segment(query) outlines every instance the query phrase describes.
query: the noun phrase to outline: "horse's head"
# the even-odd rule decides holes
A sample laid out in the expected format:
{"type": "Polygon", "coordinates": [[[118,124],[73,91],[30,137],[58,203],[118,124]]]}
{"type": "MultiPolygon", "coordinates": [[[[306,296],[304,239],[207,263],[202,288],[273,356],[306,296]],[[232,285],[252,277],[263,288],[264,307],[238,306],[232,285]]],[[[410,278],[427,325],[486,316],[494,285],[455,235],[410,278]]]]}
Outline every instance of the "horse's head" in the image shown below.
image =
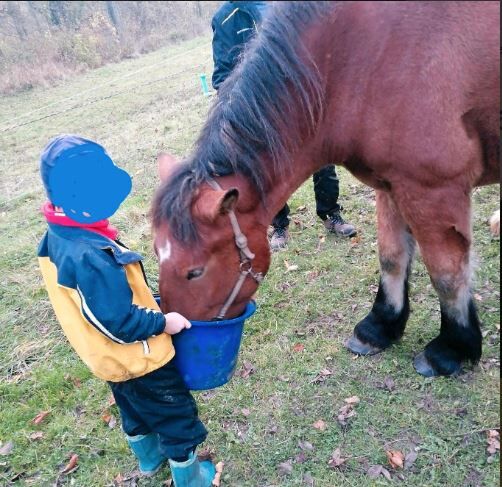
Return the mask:
{"type": "MultiPolygon", "coordinates": [[[[234,175],[219,178],[216,184],[212,181],[199,185],[193,192],[187,217],[191,218],[198,238],[182,241],[177,238],[171,221],[164,220],[154,222],[154,248],[159,261],[159,288],[161,296],[163,311],[177,311],[190,319],[207,320],[217,317],[227,302],[228,308],[225,313],[226,318],[238,316],[257,289],[261,275],[265,275],[270,263],[270,253],[266,234],[267,220],[261,204],[244,177],[234,175]],[[243,275],[241,287],[237,288],[239,277],[243,275]],[[228,300],[232,292],[237,293],[234,299],[228,300]],[[236,238],[241,248],[237,246],[236,238]]],[[[157,194],[156,205],[162,192],[177,189],[168,183],[178,163],[172,156],[162,153],[158,158],[159,174],[164,183],[157,194]]]]}

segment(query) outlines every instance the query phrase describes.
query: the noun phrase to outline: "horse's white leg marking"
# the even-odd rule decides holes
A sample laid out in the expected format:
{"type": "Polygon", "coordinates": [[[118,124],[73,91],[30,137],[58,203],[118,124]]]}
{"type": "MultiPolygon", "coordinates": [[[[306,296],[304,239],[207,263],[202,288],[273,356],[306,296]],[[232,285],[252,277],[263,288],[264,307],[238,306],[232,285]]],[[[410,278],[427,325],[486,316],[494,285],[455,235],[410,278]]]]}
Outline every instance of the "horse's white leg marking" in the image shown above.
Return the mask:
{"type": "Polygon", "coordinates": [[[401,272],[398,274],[390,274],[386,272],[382,272],[381,276],[386,298],[394,308],[396,312],[402,311],[404,296],[403,292],[404,290],[404,284],[406,277],[406,264],[401,268],[401,272]]]}
{"type": "Polygon", "coordinates": [[[160,262],[162,262],[169,259],[171,255],[171,245],[168,239],[166,239],[164,246],[159,248],[158,249],[159,258],[160,262]]]}
{"type": "Polygon", "coordinates": [[[409,233],[404,232],[399,236],[403,239],[402,248],[403,250],[394,263],[392,271],[381,267],[381,279],[385,292],[386,299],[394,308],[396,312],[400,312],[404,304],[404,287],[407,279],[407,275],[413,258],[415,246],[413,238],[409,233]]]}
{"type": "Polygon", "coordinates": [[[465,265],[459,276],[446,276],[442,281],[449,284],[445,289],[441,287],[437,289],[439,297],[446,305],[446,312],[451,316],[456,319],[459,325],[464,326],[469,326],[469,306],[471,299],[471,283],[473,271],[473,253],[470,254],[469,264],[465,265]]]}

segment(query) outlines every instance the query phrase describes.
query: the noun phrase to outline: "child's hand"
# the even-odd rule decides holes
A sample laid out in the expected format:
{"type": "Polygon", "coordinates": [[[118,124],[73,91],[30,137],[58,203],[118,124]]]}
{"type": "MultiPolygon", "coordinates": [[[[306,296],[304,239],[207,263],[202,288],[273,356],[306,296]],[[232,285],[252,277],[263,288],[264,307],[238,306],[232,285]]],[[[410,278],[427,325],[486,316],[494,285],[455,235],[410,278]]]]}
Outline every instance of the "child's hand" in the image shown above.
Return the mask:
{"type": "Polygon", "coordinates": [[[166,323],[165,327],[164,332],[170,335],[173,335],[178,333],[184,329],[188,329],[191,327],[191,323],[184,317],[180,314],[175,312],[172,312],[165,314],[165,319],[166,323]]]}

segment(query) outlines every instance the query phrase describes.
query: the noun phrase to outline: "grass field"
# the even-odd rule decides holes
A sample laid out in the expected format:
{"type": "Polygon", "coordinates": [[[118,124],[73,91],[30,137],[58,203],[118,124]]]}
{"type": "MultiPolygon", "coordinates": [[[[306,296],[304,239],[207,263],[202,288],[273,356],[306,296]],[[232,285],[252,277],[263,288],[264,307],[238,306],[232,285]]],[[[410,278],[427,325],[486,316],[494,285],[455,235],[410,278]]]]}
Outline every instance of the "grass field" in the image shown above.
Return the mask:
{"type": "MultiPolygon", "coordinates": [[[[499,484],[499,454],[488,454],[487,430],[499,428],[500,242],[491,238],[485,221],[499,203],[498,187],[481,188],[473,193],[475,246],[479,263],[475,280],[475,295],[483,324],[484,350],[481,363],[458,378],[423,379],[414,372],[411,359],[439,330],[439,305],[419,257],[414,267],[411,286],[412,315],[403,341],[383,354],[370,358],[354,358],[341,344],[370,307],[378,281],[373,192],[340,169],[341,199],[346,219],[356,224],[361,236],[359,242],[327,237],[315,213],[312,184],[309,180],[292,197],[291,241],[288,250],[274,255],[271,269],[258,295],[259,312],[247,324],[237,376],[225,387],[196,395],[202,418],[211,432],[206,445],[225,465],[222,485],[238,487],[288,486],[369,486],[398,484],[408,486],[494,486],[499,484]],[[398,450],[409,457],[405,469],[394,469],[387,463],[386,450],[398,450]],[[344,426],[337,419],[345,399],[356,395],[360,400],[344,426]],[[342,458],[328,463],[337,448],[342,458]],[[286,264],[299,266],[296,271],[288,271],[286,264]],[[379,474],[378,464],[387,468],[379,474]]],[[[37,267],[36,248],[45,226],[38,209],[45,199],[38,174],[38,158],[43,145],[58,132],[78,133],[101,142],[119,165],[127,169],[134,179],[132,194],[113,219],[122,232],[125,243],[143,254],[152,289],[157,290],[157,265],[151,248],[151,234],[147,214],[156,182],[155,155],[162,149],[181,155],[188,152],[205,118],[211,99],[202,97],[198,73],[211,73],[210,39],[203,38],[99,69],[53,88],[0,99],[0,453],[0,481],[0,485],[73,485],[81,487],[123,485],[160,486],[170,475],[166,468],[153,480],[139,480],[130,474],[136,466],[118,425],[106,415],[119,419],[116,407],[108,404],[110,394],[105,383],[93,377],[70,349],[54,317],[37,267]],[[60,474],[73,452],[79,456],[78,469],[67,475],[60,474]],[[62,111],[66,111],[7,131],[1,129],[62,111]],[[43,410],[50,413],[36,426],[32,420],[43,410]]]]}

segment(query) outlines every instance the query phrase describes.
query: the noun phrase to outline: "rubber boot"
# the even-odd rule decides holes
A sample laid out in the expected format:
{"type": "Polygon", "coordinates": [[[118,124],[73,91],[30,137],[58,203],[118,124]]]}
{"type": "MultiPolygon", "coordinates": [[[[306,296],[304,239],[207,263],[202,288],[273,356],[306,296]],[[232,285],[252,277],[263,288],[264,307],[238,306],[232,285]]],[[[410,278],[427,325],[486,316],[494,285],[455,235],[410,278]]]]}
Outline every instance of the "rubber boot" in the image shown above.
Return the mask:
{"type": "Polygon", "coordinates": [[[139,469],[141,474],[148,477],[152,476],[158,472],[166,458],[161,454],[159,438],[156,433],[151,433],[147,435],[126,436],[129,445],[139,462],[139,469]]]}
{"type": "Polygon", "coordinates": [[[196,453],[191,453],[187,461],[183,462],[179,462],[169,459],[169,463],[171,468],[171,472],[175,487],[210,487],[215,476],[216,472],[215,467],[210,460],[200,462],[195,454],[196,453]]]}

